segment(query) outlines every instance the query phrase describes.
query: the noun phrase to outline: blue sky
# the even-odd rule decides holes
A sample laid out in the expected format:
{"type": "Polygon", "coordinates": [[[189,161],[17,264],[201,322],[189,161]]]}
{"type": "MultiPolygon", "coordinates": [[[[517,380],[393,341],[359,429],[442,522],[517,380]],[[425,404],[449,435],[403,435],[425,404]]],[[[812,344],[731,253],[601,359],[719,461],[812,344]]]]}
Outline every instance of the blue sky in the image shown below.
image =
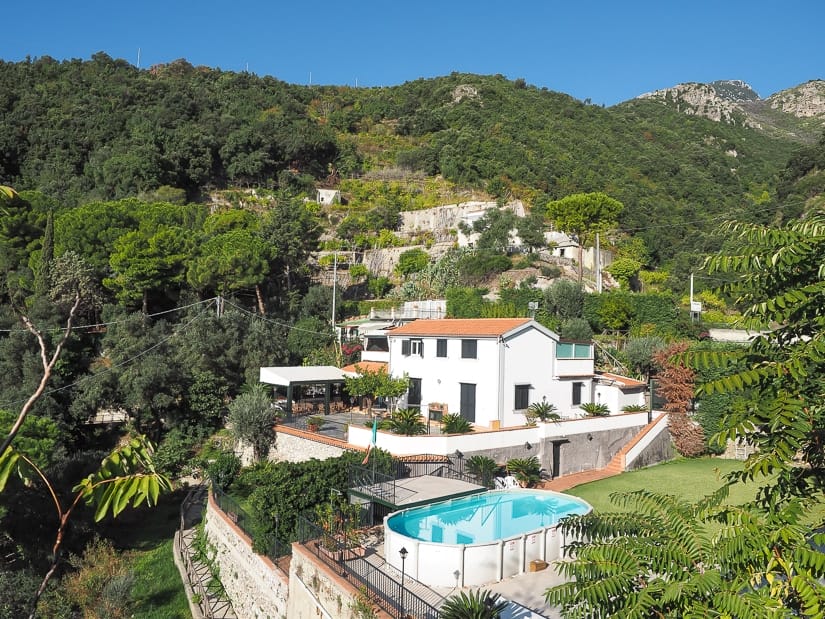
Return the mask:
{"type": "Polygon", "coordinates": [[[86,58],[99,51],[144,67],[183,58],[194,64],[272,76],[290,83],[381,86],[457,72],[501,75],[610,106],[645,92],[689,81],[707,82],[719,79],[742,79],[763,97],[812,79],[825,79],[825,53],[821,34],[825,16],[823,0],[728,0],[681,2],[661,1],[480,1],[356,2],[258,1],[237,0],[233,2],[165,0],[64,2],[31,0],[6,3],[3,9],[0,60],[15,61],[49,55],[57,59],[86,58]]]}

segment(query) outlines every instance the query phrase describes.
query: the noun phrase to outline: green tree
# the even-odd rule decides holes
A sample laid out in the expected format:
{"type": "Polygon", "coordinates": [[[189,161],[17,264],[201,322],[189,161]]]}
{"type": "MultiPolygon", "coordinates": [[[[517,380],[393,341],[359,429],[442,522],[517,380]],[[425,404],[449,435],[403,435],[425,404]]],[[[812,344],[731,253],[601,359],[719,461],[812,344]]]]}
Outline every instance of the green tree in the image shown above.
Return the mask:
{"type": "Polygon", "coordinates": [[[104,285],[115,291],[118,299],[127,305],[139,300],[144,315],[148,313],[149,296],[151,292],[165,290],[184,281],[185,273],[185,263],[191,254],[192,246],[191,236],[181,227],[163,226],[155,230],[143,229],[126,233],[115,241],[113,252],[110,258],[111,277],[104,279],[104,285]]]}
{"type": "Polygon", "coordinates": [[[355,370],[359,373],[354,377],[346,377],[344,388],[349,395],[354,397],[365,398],[367,402],[367,411],[371,414],[374,399],[378,397],[396,398],[404,394],[408,387],[408,380],[406,376],[401,378],[394,378],[381,369],[373,370],[356,364],[355,370]]]}
{"type": "MultiPolygon", "coordinates": [[[[548,216],[557,230],[563,231],[570,235],[574,235],[581,247],[585,247],[592,243],[596,233],[607,231],[618,226],[618,218],[624,208],[621,202],[601,192],[572,194],[561,199],[549,202],[547,206],[548,216]]],[[[582,260],[579,256],[579,281],[582,281],[583,271],[582,260]]]]}
{"type": "Polygon", "coordinates": [[[420,272],[426,266],[430,259],[429,255],[423,249],[417,248],[404,251],[399,257],[399,260],[395,270],[400,275],[404,277],[420,272]]]}
{"type": "Polygon", "coordinates": [[[254,289],[259,313],[263,316],[266,312],[261,287],[268,277],[270,269],[269,259],[271,250],[268,244],[254,230],[235,229],[208,238],[200,245],[198,256],[188,264],[187,280],[197,291],[214,291],[221,295],[225,295],[245,289],[254,289]]]}
{"type": "Polygon", "coordinates": [[[562,529],[584,541],[571,545],[572,561],[559,564],[560,571],[572,582],[547,591],[548,602],[561,606],[567,616],[579,617],[594,613],[623,616],[641,612],[663,616],[816,617],[825,613],[825,543],[821,511],[825,481],[825,452],[822,448],[825,409],[822,405],[824,333],[820,319],[825,299],[820,257],[825,253],[825,216],[817,212],[780,228],[740,223],[729,224],[722,230],[733,242],[730,247],[707,260],[709,272],[737,276],[724,289],[745,307],[742,327],[777,326],[751,341],[747,347],[723,351],[701,350],[677,354],[673,362],[724,369],[724,375],[699,386],[699,394],[734,393],[744,398],[725,413],[713,442],[723,446],[728,440],[740,440],[755,447],[741,471],[730,473],[722,489],[697,505],[687,505],[671,498],[644,492],[616,498],[627,511],[617,514],[594,514],[565,521],[562,529]],[[724,506],[728,485],[744,481],[760,483],[756,500],[741,506],[724,506]],[[708,536],[708,522],[715,523],[716,535],[708,536]]]}
{"type": "Polygon", "coordinates": [[[252,446],[254,458],[258,461],[265,459],[271,446],[275,441],[276,435],[274,427],[276,422],[276,412],[272,405],[265,386],[259,384],[238,395],[229,405],[229,422],[236,440],[252,446]]]}
{"type": "Polygon", "coordinates": [[[572,318],[563,322],[560,329],[560,336],[565,339],[569,340],[584,341],[588,341],[592,339],[593,335],[593,331],[588,321],[583,318],[572,318]]]}
{"type": "Polygon", "coordinates": [[[655,354],[665,348],[666,344],[662,338],[657,336],[628,338],[624,351],[632,369],[648,379],[656,365],[654,358],[655,354]]]}
{"type": "Polygon", "coordinates": [[[630,258],[618,258],[605,269],[605,270],[618,281],[622,289],[631,289],[633,282],[637,276],[642,266],[639,262],[630,258]]]}

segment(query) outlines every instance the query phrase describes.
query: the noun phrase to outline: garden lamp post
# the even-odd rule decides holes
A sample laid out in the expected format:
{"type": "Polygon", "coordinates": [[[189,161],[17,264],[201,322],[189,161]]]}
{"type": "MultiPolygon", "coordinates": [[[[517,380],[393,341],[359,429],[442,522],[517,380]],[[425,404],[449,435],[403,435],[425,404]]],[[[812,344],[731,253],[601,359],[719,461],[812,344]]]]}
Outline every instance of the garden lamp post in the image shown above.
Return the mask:
{"type": "Polygon", "coordinates": [[[400,605],[400,614],[399,616],[403,619],[405,616],[404,593],[405,562],[408,552],[406,548],[402,546],[399,552],[402,561],[401,580],[400,605]]]}

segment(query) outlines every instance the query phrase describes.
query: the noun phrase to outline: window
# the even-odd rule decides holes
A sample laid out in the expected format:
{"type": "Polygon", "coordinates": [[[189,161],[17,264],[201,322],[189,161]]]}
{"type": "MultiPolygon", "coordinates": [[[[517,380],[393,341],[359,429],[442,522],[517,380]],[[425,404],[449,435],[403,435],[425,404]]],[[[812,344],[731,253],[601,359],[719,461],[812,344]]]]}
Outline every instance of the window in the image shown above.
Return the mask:
{"type": "Polygon", "coordinates": [[[471,340],[462,340],[462,349],[461,358],[469,358],[473,359],[477,358],[477,340],[473,339],[471,340]]]}
{"type": "Polygon", "coordinates": [[[419,339],[414,339],[410,341],[411,347],[411,355],[417,355],[423,358],[423,340],[419,339]]]}
{"type": "Polygon", "coordinates": [[[582,394],[584,383],[580,382],[573,382],[572,387],[572,405],[580,405],[582,402],[582,394]]]}
{"type": "Polygon", "coordinates": [[[476,384],[460,383],[460,415],[464,418],[471,422],[475,422],[476,404],[476,384]]]}
{"type": "Polygon", "coordinates": [[[402,355],[404,356],[408,356],[410,355],[411,347],[411,341],[408,339],[404,339],[406,340],[402,340],[402,355]]]}
{"type": "Polygon", "coordinates": [[[556,347],[556,359],[587,359],[592,358],[591,344],[587,343],[559,342],[556,347]]]}
{"type": "Polygon", "coordinates": [[[389,352],[388,342],[386,337],[368,337],[366,341],[366,350],[368,351],[389,352]]]}
{"type": "Polygon", "coordinates": [[[523,410],[528,408],[529,404],[529,395],[530,385],[515,385],[515,393],[514,410],[523,410]]]}
{"type": "Polygon", "coordinates": [[[437,339],[437,352],[436,357],[447,358],[447,339],[437,339]]]}

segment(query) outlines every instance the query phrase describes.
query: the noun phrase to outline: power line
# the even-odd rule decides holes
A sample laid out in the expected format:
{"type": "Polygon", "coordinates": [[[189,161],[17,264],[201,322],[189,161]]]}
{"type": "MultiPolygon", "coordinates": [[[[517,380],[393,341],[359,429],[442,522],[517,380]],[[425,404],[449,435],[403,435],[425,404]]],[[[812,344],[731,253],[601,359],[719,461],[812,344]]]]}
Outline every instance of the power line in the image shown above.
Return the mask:
{"type": "MultiPolygon", "coordinates": [[[[200,305],[205,303],[209,303],[216,300],[216,296],[212,298],[183,306],[179,306],[171,309],[144,315],[148,318],[151,318],[179,311],[200,305]]],[[[126,322],[129,318],[124,319],[87,325],[79,325],[71,327],[73,331],[97,329],[126,322]]],[[[0,333],[6,333],[25,332],[29,333],[29,329],[19,328],[14,329],[0,329],[0,333]]],[[[64,331],[65,327],[53,327],[55,328],[43,329],[43,332],[60,332],[64,331]]]]}
{"type": "MultiPolygon", "coordinates": [[[[205,308],[188,322],[179,326],[170,334],[149,347],[119,363],[98,372],[86,375],[76,381],[60,387],[45,391],[42,395],[48,395],[69,389],[107,374],[116,369],[126,366],[164,344],[186,329],[197,320],[204,316],[215,300],[213,298],[205,308]]],[[[0,408],[17,405],[27,401],[28,397],[19,400],[0,404],[0,408]]]]}

